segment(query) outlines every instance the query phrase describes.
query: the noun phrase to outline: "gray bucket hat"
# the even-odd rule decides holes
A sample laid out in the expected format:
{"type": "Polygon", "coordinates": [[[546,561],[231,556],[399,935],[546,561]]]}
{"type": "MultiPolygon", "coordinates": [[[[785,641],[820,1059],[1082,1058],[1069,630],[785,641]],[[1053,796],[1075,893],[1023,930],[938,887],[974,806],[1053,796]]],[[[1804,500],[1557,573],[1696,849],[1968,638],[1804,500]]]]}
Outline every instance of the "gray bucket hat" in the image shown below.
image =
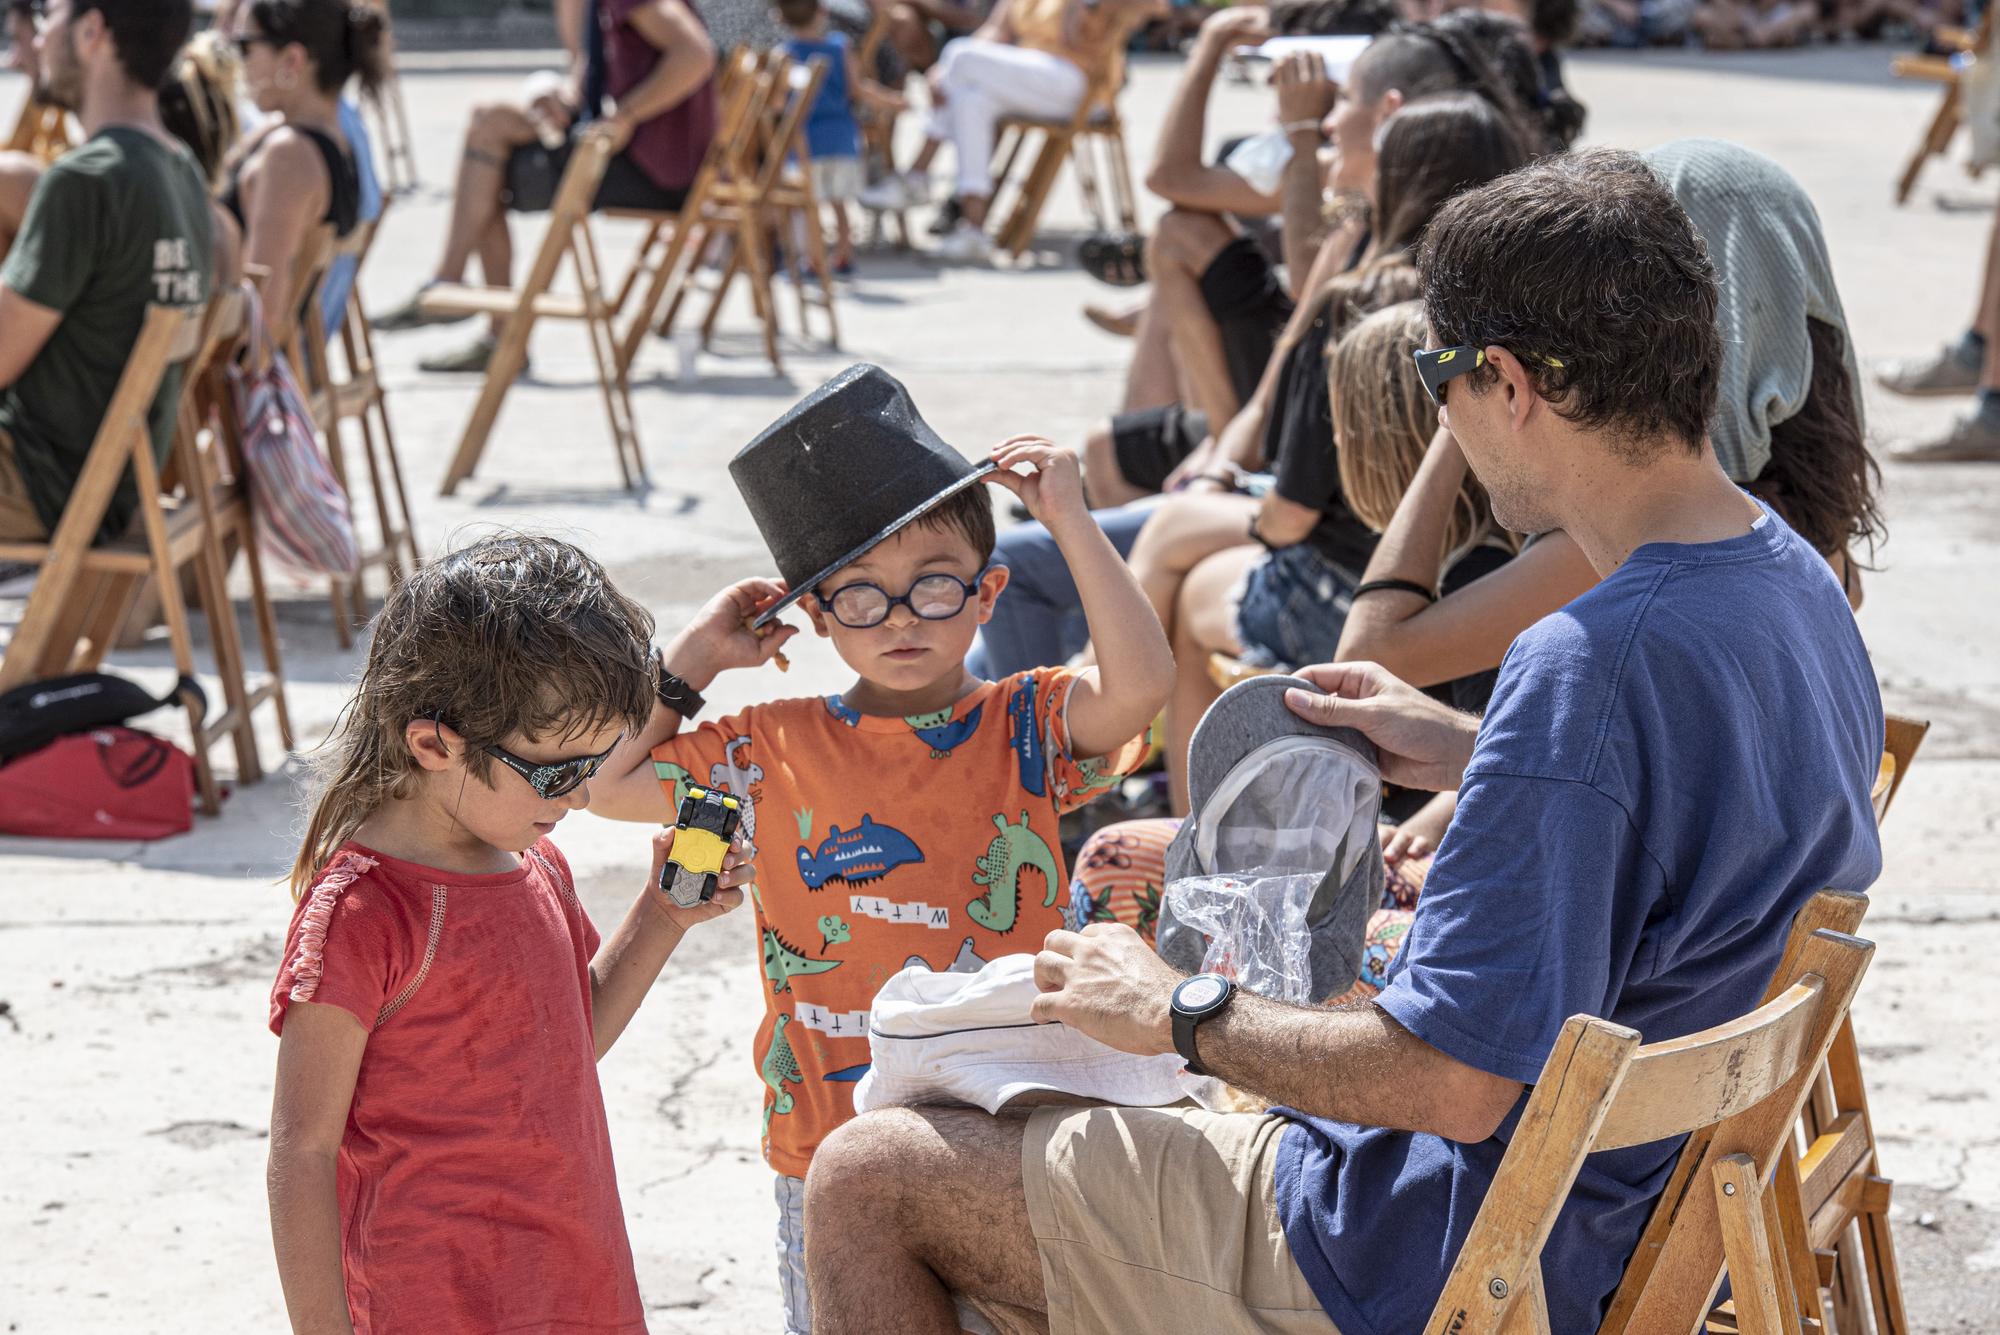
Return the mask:
{"type": "Polygon", "coordinates": [[[1317,726],[1290,711],[1284,699],[1287,688],[1316,689],[1296,676],[1272,675],[1247,679],[1223,693],[1200,720],[1190,742],[1188,777],[1190,813],[1165,854],[1166,887],[1156,939],[1158,952],[1177,967],[1194,972],[1202,967],[1209,943],[1174,912],[1174,883],[1185,878],[1253,872],[1321,875],[1306,911],[1311,1001],[1322,1001],[1345,992],[1360,975],[1368,920],[1381,901],[1386,877],[1377,834],[1381,795],[1379,764],[1374,744],[1354,729],[1317,726]]]}

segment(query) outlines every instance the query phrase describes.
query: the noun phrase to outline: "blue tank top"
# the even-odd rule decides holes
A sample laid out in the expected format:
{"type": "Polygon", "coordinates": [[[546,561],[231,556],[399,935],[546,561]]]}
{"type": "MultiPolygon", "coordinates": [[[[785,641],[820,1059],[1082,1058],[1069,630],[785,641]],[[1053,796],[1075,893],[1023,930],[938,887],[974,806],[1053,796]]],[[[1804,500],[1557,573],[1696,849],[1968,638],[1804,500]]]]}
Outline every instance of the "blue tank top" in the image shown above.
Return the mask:
{"type": "Polygon", "coordinates": [[[808,148],[815,159],[857,157],[860,152],[860,132],[853,113],[847,75],[847,37],[837,32],[818,40],[790,38],[782,46],[788,56],[802,64],[815,57],[821,58],[828,68],[805,126],[808,148]]]}

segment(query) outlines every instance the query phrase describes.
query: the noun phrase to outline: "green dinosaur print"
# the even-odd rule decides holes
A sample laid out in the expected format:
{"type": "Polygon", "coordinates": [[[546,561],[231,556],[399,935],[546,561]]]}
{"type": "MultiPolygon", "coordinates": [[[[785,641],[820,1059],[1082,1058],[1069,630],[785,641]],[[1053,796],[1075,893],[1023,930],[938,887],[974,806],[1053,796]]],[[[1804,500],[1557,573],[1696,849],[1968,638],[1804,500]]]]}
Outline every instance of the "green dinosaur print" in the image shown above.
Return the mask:
{"type": "Polygon", "coordinates": [[[847,943],[851,938],[851,929],[844,919],[836,915],[826,915],[818,918],[818,926],[823,938],[823,951],[835,944],[847,943]]]}
{"type": "Polygon", "coordinates": [[[667,823],[671,824],[677,819],[682,802],[685,798],[692,779],[692,773],[676,763],[655,760],[654,765],[656,775],[662,783],[671,782],[673,786],[670,815],[667,823]]]}
{"type": "Polygon", "coordinates": [[[785,1030],[793,1017],[782,1013],[777,1016],[770,1046],[760,1064],[761,1077],[773,1092],[773,1102],[764,1112],[763,1134],[768,1137],[772,1114],[790,1114],[795,1104],[794,1096],[785,1088],[785,1084],[803,1084],[802,1072],[785,1030]]]}
{"type": "Polygon", "coordinates": [[[763,931],[763,964],[765,976],[771,982],[774,995],[791,990],[790,980],[792,976],[824,973],[840,967],[842,961],[813,958],[791,946],[772,927],[763,931]]]}
{"type": "Polygon", "coordinates": [[[814,823],[814,810],[810,808],[799,808],[792,812],[799,834],[800,842],[809,842],[814,823]]]}
{"type": "Polygon", "coordinates": [[[1009,824],[1001,813],[992,818],[998,831],[985,853],[975,860],[979,869],[972,877],[975,884],[988,887],[988,892],[968,905],[967,912],[975,923],[994,932],[1009,932],[1018,917],[1019,875],[1024,866],[1041,872],[1046,889],[1045,907],[1054,904],[1062,880],[1054,854],[1047,843],[1029,827],[1027,810],[1022,810],[1019,824],[1009,824]]]}

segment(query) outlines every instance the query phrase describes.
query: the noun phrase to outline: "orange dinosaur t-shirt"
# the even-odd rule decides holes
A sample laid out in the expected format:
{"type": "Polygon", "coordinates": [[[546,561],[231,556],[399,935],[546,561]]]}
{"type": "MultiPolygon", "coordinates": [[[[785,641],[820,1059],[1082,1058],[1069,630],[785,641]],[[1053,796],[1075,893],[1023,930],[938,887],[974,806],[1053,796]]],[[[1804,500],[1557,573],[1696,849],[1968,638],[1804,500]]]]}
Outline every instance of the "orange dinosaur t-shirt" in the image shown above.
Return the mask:
{"type": "Polygon", "coordinates": [[[689,782],[727,790],[747,800],[742,829],[757,850],[758,891],[754,899],[766,1008],[752,1051],[764,1085],[764,1154],[777,1172],[802,1177],[820,1140],[853,1114],[853,1086],[869,1065],[868,1011],[883,982],[910,964],[971,972],[998,955],[1038,951],[1046,933],[1062,925],[1067,889],[1058,818],[1109,787],[1144,754],[1140,738],[1099,759],[1073,757],[1064,712],[1077,672],[1043,668],[984,685],[945,712],[902,718],[864,716],[848,708],[839,695],[764,703],[673,737],[651,753],[674,811],[689,782]]]}

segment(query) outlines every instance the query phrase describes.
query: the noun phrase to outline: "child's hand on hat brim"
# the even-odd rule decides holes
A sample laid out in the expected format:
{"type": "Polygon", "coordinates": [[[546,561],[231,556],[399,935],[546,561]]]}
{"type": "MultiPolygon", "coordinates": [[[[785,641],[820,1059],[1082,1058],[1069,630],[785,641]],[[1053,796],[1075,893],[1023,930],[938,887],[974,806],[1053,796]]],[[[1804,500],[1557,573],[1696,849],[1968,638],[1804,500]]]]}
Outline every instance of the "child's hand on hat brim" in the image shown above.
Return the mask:
{"type": "Polygon", "coordinates": [[[1079,462],[1075,452],[1039,437],[1026,435],[1014,437],[994,447],[990,456],[998,469],[985,480],[1015,494],[1035,518],[1053,531],[1066,521],[1088,518],[1079,462]],[[1014,470],[1025,464],[1033,471],[1022,473],[1014,470]]]}
{"type": "Polygon", "coordinates": [[[653,835],[651,864],[646,883],[646,892],[658,908],[682,931],[731,911],[743,903],[746,891],[754,885],[755,871],[751,846],[740,834],[733,839],[724,858],[715,893],[711,900],[686,908],[676,905],[658,889],[661,874],[674,843],[675,830],[669,826],[653,835]]]}
{"type": "Polygon", "coordinates": [[[697,671],[709,677],[730,669],[755,667],[776,657],[788,640],[798,633],[797,628],[776,621],[755,632],[748,627],[751,619],[787,593],[787,586],[780,581],[752,577],[735,583],[714,596],[690,623],[669,659],[669,668],[692,681],[697,671]]]}

